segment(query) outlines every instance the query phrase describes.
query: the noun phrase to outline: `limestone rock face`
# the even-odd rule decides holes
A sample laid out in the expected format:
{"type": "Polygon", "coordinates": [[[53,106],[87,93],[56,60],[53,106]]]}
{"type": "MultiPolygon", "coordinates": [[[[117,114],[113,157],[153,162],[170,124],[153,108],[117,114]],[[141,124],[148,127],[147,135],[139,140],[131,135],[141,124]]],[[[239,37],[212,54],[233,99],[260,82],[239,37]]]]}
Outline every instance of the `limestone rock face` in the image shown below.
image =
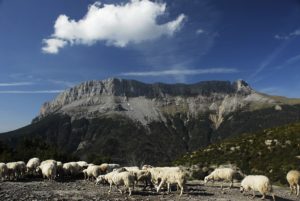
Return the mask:
{"type": "Polygon", "coordinates": [[[54,113],[61,113],[69,115],[74,119],[86,118],[89,119],[105,115],[117,113],[128,117],[145,125],[152,121],[165,121],[165,115],[173,115],[177,113],[184,113],[188,116],[194,117],[202,113],[208,113],[213,126],[216,130],[222,124],[224,116],[239,109],[249,110],[258,105],[275,105],[276,101],[255,91],[244,80],[238,80],[232,83],[228,81],[205,81],[192,84],[168,84],[160,83],[148,84],[133,80],[110,78],[110,79],[99,81],[87,81],[65,91],[58,95],[53,101],[44,103],[40,111],[39,119],[54,113]]]}

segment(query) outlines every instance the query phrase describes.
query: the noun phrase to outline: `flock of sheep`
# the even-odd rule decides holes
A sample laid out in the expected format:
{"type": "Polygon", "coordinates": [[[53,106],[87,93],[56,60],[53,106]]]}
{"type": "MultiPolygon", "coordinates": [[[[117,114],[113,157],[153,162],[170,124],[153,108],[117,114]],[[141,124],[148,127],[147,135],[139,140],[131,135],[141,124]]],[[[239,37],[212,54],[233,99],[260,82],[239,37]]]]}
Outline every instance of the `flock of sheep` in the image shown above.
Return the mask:
{"type": "MultiPolygon", "coordinates": [[[[33,176],[40,176],[40,175],[49,180],[54,180],[57,178],[69,178],[78,176],[83,174],[85,180],[95,180],[97,184],[109,184],[109,189],[108,193],[110,193],[114,184],[121,193],[124,192],[118,187],[123,186],[128,190],[130,196],[135,185],[139,182],[143,184],[145,189],[148,187],[155,188],[157,192],[166,187],[168,194],[171,190],[171,185],[177,185],[177,190],[180,190],[180,196],[183,194],[186,182],[187,174],[186,169],[179,167],[155,167],[148,165],[144,165],[141,169],[138,167],[121,167],[117,164],[109,164],[105,163],[100,165],[89,164],[84,161],[64,163],[50,159],[50,160],[41,161],[37,158],[31,158],[26,165],[23,161],[4,163],[0,163],[0,177],[2,181],[7,180],[16,180],[21,179],[28,175],[33,176]]],[[[254,198],[256,190],[262,194],[262,199],[265,199],[266,194],[270,193],[274,201],[275,197],[270,180],[266,176],[260,175],[254,175],[244,176],[240,186],[240,191],[245,194],[248,191],[252,191],[254,198]]],[[[239,172],[232,168],[217,168],[203,179],[205,184],[210,181],[225,181],[230,182],[230,189],[233,185],[233,180],[239,172]]],[[[291,170],[286,177],[291,189],[291,195],[295,190],[295,193],[298,197],[299,193],[300,172],[296,170],[291,170]]],[[[223,189],[223,183],[220,188],[223,189]]]]}

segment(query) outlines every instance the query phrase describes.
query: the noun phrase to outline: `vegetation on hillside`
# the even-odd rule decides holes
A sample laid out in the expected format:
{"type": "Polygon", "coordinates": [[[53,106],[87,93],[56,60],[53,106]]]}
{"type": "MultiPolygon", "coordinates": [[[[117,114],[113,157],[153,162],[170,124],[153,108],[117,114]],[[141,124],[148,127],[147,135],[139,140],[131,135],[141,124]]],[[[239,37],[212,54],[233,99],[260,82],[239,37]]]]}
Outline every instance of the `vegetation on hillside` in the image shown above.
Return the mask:
{"type": "Polygon", "coordinates": [[[58,149],[57,147],[52,146],[48,144],[42,139],[37,137],[33,138],[24,137],[18,142],[17,147],[13,148],[10,147],[0,141],[0,161],[2,162],[21,161],[27,161],[31,158],[33,157],[37,157],[41,159],[42,160],[50,159],[54,159],[60,161],[67,161],[78,160],[78,157],[77,157],[72,154],[70,154],[58,149]]]}
{"type": "Polygon", "coordinates": [[[197,165],[200,167],[204,167],[215,166],[223,164],[233,164],[237,166],[246,174],[262,174],[266,175],[274,182],[278,182],[282,184],[287,183],[285,178],[288,171],[292,169],[300,169],[300,123],[295,123],[293,124],[289,124],[285,126],[263,130],[252,134],[245,134],[231,138],[225,140],[194,152],[189,153],[175,161],[174,164],[179,165],[197,165]]]}

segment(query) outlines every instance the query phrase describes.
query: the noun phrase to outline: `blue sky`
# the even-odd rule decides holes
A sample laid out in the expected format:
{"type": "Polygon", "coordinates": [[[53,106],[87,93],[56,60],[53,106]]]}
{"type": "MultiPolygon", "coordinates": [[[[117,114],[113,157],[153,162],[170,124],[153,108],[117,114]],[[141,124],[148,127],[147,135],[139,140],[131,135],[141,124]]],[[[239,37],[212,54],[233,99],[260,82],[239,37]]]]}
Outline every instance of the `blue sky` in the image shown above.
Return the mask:
{"type": "Polygon", "coordinates": [[[180,82],[190,83],[206,80],[231,80],[244,79],[256,90],[268,93],[290,97],[300,97],[300,1],[296,0],[163,0],[156,1],[140,0],[127,1],[111,0],[96,1],[89,0],[0,0],[0,132],[16,129],[29,123],[38,113],[42,103],[54,98],[60,91],[86,80],[99,80],[111,77],[119,77],[127,79],[135,79],[146,82],[165,82],[169,83],[180,82]]]}

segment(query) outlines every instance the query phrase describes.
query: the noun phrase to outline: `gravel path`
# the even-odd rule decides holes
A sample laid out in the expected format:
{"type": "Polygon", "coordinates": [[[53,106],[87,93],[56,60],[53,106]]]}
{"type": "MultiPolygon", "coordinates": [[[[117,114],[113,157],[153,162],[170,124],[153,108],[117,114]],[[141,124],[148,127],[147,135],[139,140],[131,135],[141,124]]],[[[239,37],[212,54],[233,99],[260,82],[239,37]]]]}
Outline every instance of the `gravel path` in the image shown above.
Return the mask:
{"type": "MultiPolygon", "coordinates": [[[[0,182],[0,200],[8,200],[6,201],[19,200],[55,200],[99,200],[104,201],[137,200],[154,201],[161,200],[165,201],[180,200],[186,201],[184,200],[194,201],[198,200],[211,201],[230,201],[253,200],[248,196],[244,196],[239,192],[239,188],[237,187],[230,189],[225,189],[222,194],[218,184],[203,186],[201,181],[190,181],[187,186],[187,190],[183,196],[179,197],[177,192],[173,191],[170,195],[163,192],[158,194],[153,191],[148,190],[143,192],[139,187],[133,191],[133,195],[129,197],[126,195],[121,195],[114,187],[110,195],[107,194],[108,186],[101,185],[97,186],[92,182],[80,180],[64,182],[54,182],[48,181],[36,180],[34,181],[10,182],[0,182]]],[[[295,195],[290,196],[288,187],[278,187],[274,186],[274,191],[276,195],[276,201],[282,201],[297,200],[295,195]]],[[[255,200],[260,200],[260,195],[257,194],[255,200]]],[[[267,200],[271,200],[271,197],[267,196],[267,200]]],[[[234,185],[238,187],[238,184],[234,185]]]]}

